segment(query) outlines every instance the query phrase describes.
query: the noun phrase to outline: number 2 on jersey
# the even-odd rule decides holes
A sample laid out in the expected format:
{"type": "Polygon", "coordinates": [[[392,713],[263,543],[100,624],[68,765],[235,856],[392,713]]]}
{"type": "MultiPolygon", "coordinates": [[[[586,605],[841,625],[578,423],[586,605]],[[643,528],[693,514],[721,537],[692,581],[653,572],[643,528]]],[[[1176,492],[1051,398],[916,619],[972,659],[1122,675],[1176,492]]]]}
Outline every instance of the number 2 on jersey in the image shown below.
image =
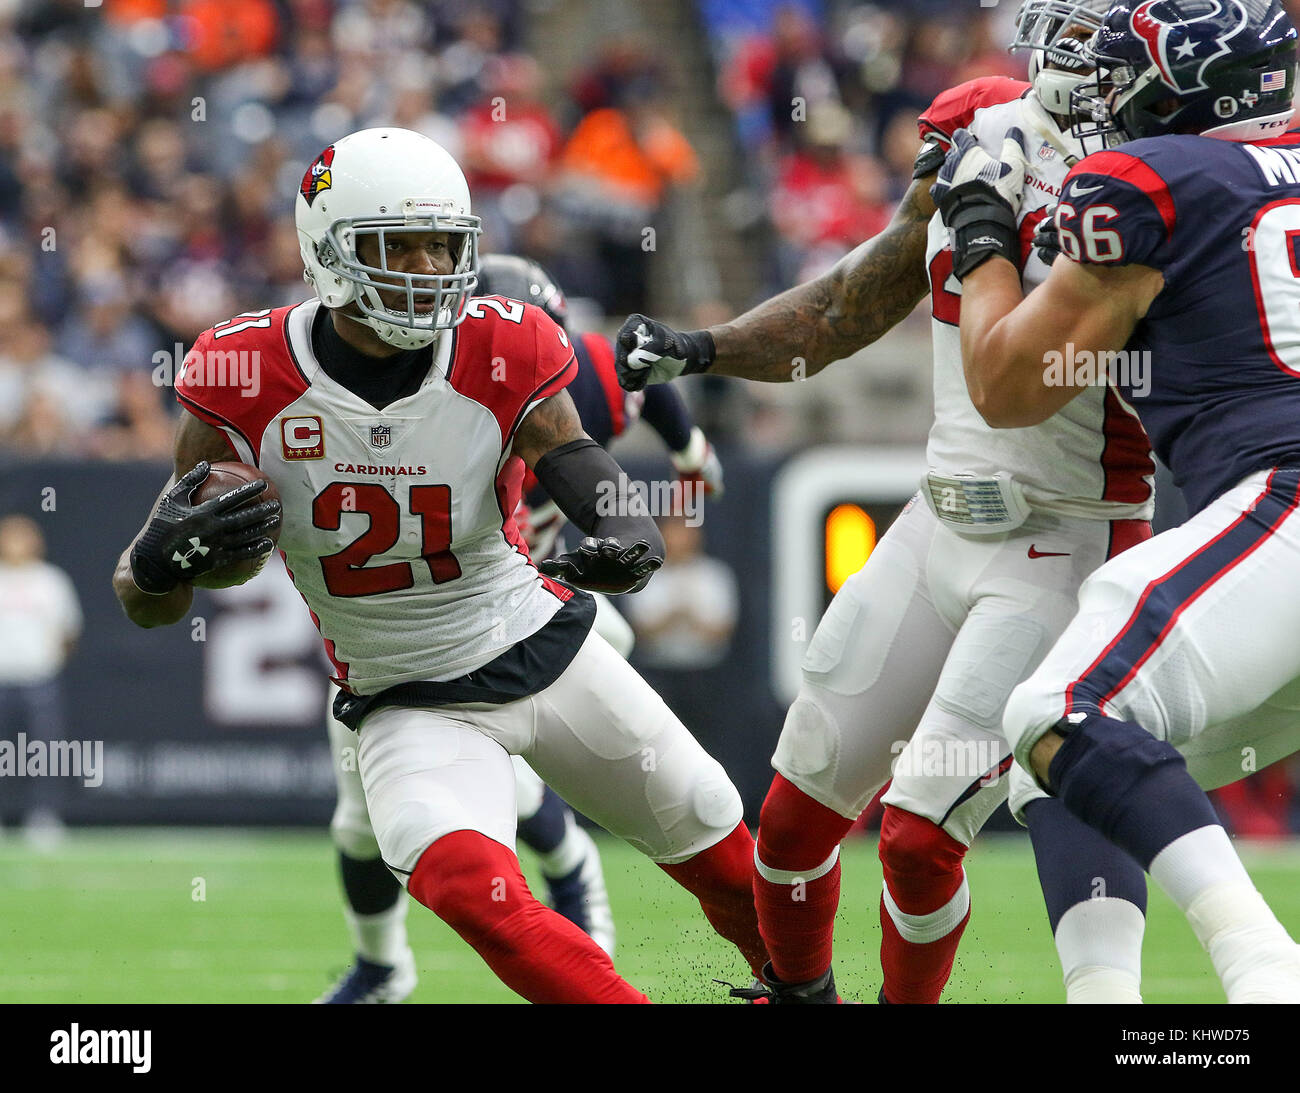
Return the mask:
{"type": "MultiPolygon", "coordinates": [[[[359,512],[369,516],[369,528],[337,553],[319,558],[328,593],[342,598],[372,595],[410,588],[414,583],[414,573],[411,562],[397,562],[371,567],[368,560],[393,548],[399,539],[401,510],[398,502],[386,488],[374,483],[351,483],[332,482],[312,502],[313,525],[323,530],[339,530],[344,512],[359,512]]],[[[443,583],[461,576],[460,564],[450,550],[451,536],[450,491],[449,485],[413,485],[410,490],[410,512],[421,518],[422,556],[435,583],[443,583]]]]}

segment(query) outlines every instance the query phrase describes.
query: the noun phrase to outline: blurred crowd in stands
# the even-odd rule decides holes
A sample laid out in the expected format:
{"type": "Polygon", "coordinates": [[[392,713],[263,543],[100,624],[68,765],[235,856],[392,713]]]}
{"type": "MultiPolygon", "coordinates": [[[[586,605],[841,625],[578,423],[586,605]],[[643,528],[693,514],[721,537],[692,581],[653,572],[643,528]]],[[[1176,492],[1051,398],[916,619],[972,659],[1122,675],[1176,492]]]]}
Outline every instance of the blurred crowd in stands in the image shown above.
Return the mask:
{"type": "Polygon", "coordinates": [[[654,258],[642,241],[673,188],[691,187],[707,170],[732,171],[766,211],[767,289],[778,289],[817,272],[884,224],[910,173],[917,110],[939,90],[974,73],[1021,71],[1005,54],[1006,20],[993,9],[956,14],[915,4],[699,2],[696,16],[710,38],[719,94],[732,111],[742,164],[701,164],[681,121],[690,103],[675,100],[665,61],[645,36],[595,32],[583,66],[560,73],[528,49],[542,0],[120,0],[0,0],[0,453],[118,458],[166,456],[172,424],[167,378],[197,332],[242,310],[294,302],[306,295],[290,203],[305,164],[325,145],[351,130],[384,123],[414,128],[445,144],[464,165],[485,228],[484,249],[525,252],[546,264],[572,296],[592,301],[588,312],[612,318],[647,307],[647,271],[654,258]]]}
{"type": "Polygon", "coordinates": [[[404,125],[438,139],[462,162],[485,225],[484,249],[521,250],[545,261],[575,296],[589,296],[608,314],[644,306],[646,260],[640,237],[670,185],[689,182],[700,169],[691,147],[660,107],[656,62],[638,46],[612,39],[584,70],[556,75],[524,49],[527,8],[520,0],[432,0],[106,0],[98,7],[80,0],[0,1],[0,399],[0,452],[120,458],[165,456],[169,452],[172,409],[165,379],[199,331],[242,310],[294,302],[306,296],[291,206],[305,165],[326,145],[350,131],[374,125],[404,125]]]}
{"type": "MultiPolygon", "coordinates": [[[[651,310],[650,282],[659,251],[644,245],[648,226],[671,232],[670,201],[714,177],[727,195],[706,231],[745,238],[756,299],[701,299],[687,320],[702,325],[823,271],[886,224],[911,178],[918,114],[941,91],[978,75],[1024,76],[1025,58],[1007,54],[1017,0],[987,6],[944,0],[696,0],[688,13],[713,65],[693,86],[714,89],[713,114],[683,90],[682,59],[654,37],[605,18],[611,7],[594,0],[572,63],[562,66],[538,50],[539,25],[573,0],[0,0],[0,461],[31,457],[117,460],[169,457],[175,410],[168,383],[197,333],[234,313],[306,299],[291,205],[304,169],[322,148],[350,131],[374,125],[402,125],[437,139],[462,162],[485,227],[484,250],[523,253],[544,262],[583,314],[613,330],[629,311],[651,310]],[[697,148],[703,117],[728,117],[732,127],[707,160],[697,148]]],[[[794,433],[771,418],[805,413],[805,433],[837,438],[810,404],[763,403],[750,387],[705,379],[696,393],[732,407],[709,418],[710,434],[753,448],[794,433]]],[[[1219,804],[1240,832],[1267,835],[1287,831],[1292,782],[1276,771],[1221,795],[1219,804]]],[[[898,415],[880,413],[847,384],[817,387],[822,412],[878,431],[898,415]]],[[[923,318],[900,371],[910,376],[899,397],[921,406],[906,435],[919,442],[927,420],[925,369],[909,358],[928,354],[923,318]]]]}
{"type": "MultiPolygon", "coordinates": [[[[980,74],[1024,75],[1024,58],[1007,54],[1017,2],[988,6],[924,0],[697,0],[685,10],[713,65],[700,84],[730,111],[731,130],[705,163],[690,138],[706,113],[684,83],[672,46],[609,17],[616,7],[591,1],[575,63],[539,55],[540,30],[577,0],[10,0],[0,2],[0,456],[48,454],[112,459],[167,455],[174,409],[165,383],[197,332],[242,310],[291,303],[306,296],[291,206],[304,167],[326,144],[355,129],[387,123],[419,130],[444,144],[463,164],[485,227],[484,250],[523,252],[547,265],[585,316],[614,328],[628,311],[651,310],[650,279],[658,256],[644,241],[677,193],[695,193],[710,175],[730,194],[700,222],[706,233],[744,236],[751,283],[739,299],[718,270],[719,298],[699,298],[691,322],[719,321],[757,299],[817,274],[883,227],[910,180],[918,113],[940,91],[980,74]]],[[[734,413],[730,435],[791,437],[762,423],[738,429],[734,413]]],[[[761,403],[736,392],[742,423],[761,403]]],[[[924,402],[924,382],[899,397],[924,402]]],[[[923,435],[925,409],[906,435],[923,435]]]]}
{"type": "Polygon", "coordinates": [[[738,0],[702,0],[701,8],[708,14],[720,76],[719,93],[735,114],[740,140],[749,153],[751,183],[766,195],[767,212],[776,234],[775,275],[784,286],[818,275],[863,240],[881,231],[909,183],[918,142],[916,116],[943,90],[982,75],[1026,76],[1025,58],[1007,52],[1015,7],[912,3],[834,3],[826,13],[821,2],[757,4],[757,9],[771,9],[765,27],[754,27],[755,6],[738,0]]]}

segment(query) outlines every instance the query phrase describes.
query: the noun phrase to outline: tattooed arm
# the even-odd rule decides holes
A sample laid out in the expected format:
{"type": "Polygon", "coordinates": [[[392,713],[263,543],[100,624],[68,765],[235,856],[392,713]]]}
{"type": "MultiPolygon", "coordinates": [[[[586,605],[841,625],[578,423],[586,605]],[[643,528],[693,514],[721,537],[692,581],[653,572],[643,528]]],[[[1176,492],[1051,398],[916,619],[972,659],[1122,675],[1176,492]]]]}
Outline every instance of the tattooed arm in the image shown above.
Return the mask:
{"type": "Polygon", "coordinates": [[[854,250],[823,276],[781,294],[731,322],[700,331],[679,332],[647,316],[635,314],[627,318],[616,339],[616,365],[620,385],[631,391],[703,371],[769,382],[787,382],[806,377],[876,341],[911,312],[929,290],[925,261],[929,224],[936,210],[929,194],[933,173],[912,184],[886,230],[854,250]]]}
{"type": "Polygon", "coordinates": [[[774,382],[792,381],[792,361],[799,357],[806,361],[804,375],[810,375],[876,341],[909,314],[929,291],[925,259],[929,223],[936,210],[928,192],[933,176],[913,183],[885,231],[856,248],[824,275],[773,298],[733,321],[710,328],[716,347],[711,373],[774,382]]]}

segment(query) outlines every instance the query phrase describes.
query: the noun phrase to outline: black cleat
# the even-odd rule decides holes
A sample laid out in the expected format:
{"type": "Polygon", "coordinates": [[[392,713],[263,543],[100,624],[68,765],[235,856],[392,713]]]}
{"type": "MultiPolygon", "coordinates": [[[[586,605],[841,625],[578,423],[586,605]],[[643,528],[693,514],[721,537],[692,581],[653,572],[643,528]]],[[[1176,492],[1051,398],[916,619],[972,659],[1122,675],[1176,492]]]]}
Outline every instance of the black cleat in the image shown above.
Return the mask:
{"type": "Polygon", "coordinates": [[[731,988],[731,996],[757,1003],[764,1002],[771,1004],[837,1004],[841,1001],[837,993],[831,968],[816,980],[795,984],[784,983],[776,977],[770,962],[762,969],[762,981],[756,981],[751,988],[731,988]]]}

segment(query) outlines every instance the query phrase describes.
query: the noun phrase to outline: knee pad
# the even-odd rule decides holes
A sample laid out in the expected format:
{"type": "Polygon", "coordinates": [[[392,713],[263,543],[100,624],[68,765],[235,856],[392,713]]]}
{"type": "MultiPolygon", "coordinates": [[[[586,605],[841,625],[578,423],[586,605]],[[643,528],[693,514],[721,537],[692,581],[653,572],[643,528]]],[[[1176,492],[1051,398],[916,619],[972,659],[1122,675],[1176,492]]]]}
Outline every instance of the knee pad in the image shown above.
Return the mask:
{"type": "Polygon", "coordinates": [[[931,821],[900,808],[889,806],[884,810],[878,851],[887,879],[954,876],[959,878],[967,847],[931,821]]]}
{"type": "Polygon", "coordinates": [[[1065,737],[1048,770],[1049,785],[1070,811],[1130,853],[1145,870],[1159,850],[1187,832],[1219,822],[1212,806],[1188,775],[1184,758],[1169,744],[1154,737],[1136,724],[1080,711],[1061,721],[1055,728],[1065,737]]]}
{"type": "Polygon", "coordinates": [[[648,783],[645,796],[658,832],[614,831],[625,841],[660,865],[681,864],[729,835],[742,820],[744,809],[739,793],[719,763],[706,756],[688,772],[676,772],[681,776],[648,783]]]}
{"type": "Polygon", "coordinates": [[[330,823],[330,834],[335,847],[348,856],[359,859],[379,858],[380,852],[368,812],[363,804],[340,796],[330,823]]]}
{"type": "Polygon", "coordinates": [[[1065,740],[1052,760],[1048,773],[1049,791],[1062,796],[1068,802],[1070,792],[1096,791],[1101,786],[1118,801],[1156,769],[1170,764],[1185,768],[1185,761],[1179,752],[1169,744],[1158,739],[1136,724],[1081,711],[1060,720],[1051,727],[1065,740]]]}
{"type": "Polygon", "coordinates": [[[806,870],[824,862],[846,835],[855,820],[842,816],[814,799],[778,773],[762,806],[758,836],[758,858],[768,867],[780,870],[806,870]]]}
{"type": "Polygon", "coordinates": [[[743,804],[738,791],[721,766],[715,763],[713,772],[702,774],[696,782],[690,794],[690,804],[693,815],[702,827],[725,835],[730,833],[743,818],[743,804]]]}
{"type": "Polygon", "coordinates": [[[829,782],[835,761],[839,754],[840,728],[834,719],[813,696],[802,690],[788,711],[773,757],[773,766],[794,776],[810,779],[820,776],[829,782]]]}

